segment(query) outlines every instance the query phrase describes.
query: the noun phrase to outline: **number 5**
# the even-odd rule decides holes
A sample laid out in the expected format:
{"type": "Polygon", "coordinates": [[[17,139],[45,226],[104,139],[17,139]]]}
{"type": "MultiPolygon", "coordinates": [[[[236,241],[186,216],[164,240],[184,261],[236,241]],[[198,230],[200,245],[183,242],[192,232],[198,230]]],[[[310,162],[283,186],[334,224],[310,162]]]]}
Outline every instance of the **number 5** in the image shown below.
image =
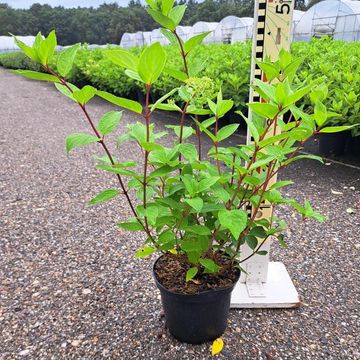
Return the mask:
{"type": "Polygon", "coordinates": [[[283,14],[289,14],[290,12],[290,6],[287,4],[283,4],[281,5],[277,5],[276,8],[276,13],[283,14]],[[285,13],[284,11],[285,8],[288,11],[285,13]]]}

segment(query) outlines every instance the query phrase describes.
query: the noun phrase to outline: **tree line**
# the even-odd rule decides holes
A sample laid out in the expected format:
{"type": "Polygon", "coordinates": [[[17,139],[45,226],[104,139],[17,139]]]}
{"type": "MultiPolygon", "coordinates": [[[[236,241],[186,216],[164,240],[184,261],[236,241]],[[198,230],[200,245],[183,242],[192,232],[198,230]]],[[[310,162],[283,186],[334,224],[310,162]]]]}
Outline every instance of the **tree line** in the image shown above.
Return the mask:
{"type": "MultiPolygon", "coordinates": [[[[127,7],[121,7],[117,3],[109,4],[103,4],[96,8],[91,7],[65,8],[61,6],[53,7],[49,5],[34,4],[28,9],[15,9],[6,4],[0,4],[0,35],[7,35],[11,33],[18,35],[36,35],[39,31],[47,35],[52,29],[56,29],[59,44],[67,45],[79,42],[85,42],[93,44],[104,44],[109,43],[118,44],[124,32],[150,31],[157,27],[155,23],[147,13],[144,6],[137,0],[131,0],[127,7]]],[[[227,15],[234,15],[240,17],[253,17],[254,5],[254,0],[206,0],[200,3],[194,0],[179,0],[178,4],[187,4],[188,8],[181,25],[192,25],[198,21],[218,22],[227,15]]],[[[296,8],[305,9],[304,0],[296,0],[296,8]]]]}

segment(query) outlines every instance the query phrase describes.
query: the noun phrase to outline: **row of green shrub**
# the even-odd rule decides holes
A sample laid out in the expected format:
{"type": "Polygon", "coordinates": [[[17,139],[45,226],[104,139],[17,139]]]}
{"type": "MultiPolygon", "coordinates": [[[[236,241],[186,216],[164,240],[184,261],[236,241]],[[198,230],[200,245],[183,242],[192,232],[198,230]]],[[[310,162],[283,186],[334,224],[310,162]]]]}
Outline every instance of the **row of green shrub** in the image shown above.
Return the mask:
{"type": "MultiPolygon", "coordinates": [[[[329,89],[326,104],[329,109],[342,115],[342,117],[334,118],[333,122],[340,125],[360,123],[360,104],[358,100],[360,96],[360,43],[349,43],[331,40],[325,39],[315,39],[308,43],[302,42],[292,43],[292,50],[293,54],[304,59],[303,63],[297,75],[299,81],[323,77],[329,89]]],[[[220,44],[202,45],[192,54],[189,60],[195,73],[200,69],[196,76],[206,76],[213,80],[218,88],[221,84],[224,97],[233,98],[236,108],[240,110],[248,100],[250,74],[251,44],[247,42],[230,45],[220,44]]],[[[87,50],[83,49],[77,55],[74,69],[70,75],[68,80],[78,85],[89,83],[102,90],[110,91],[119,96],[136,97],[142,90],[141,86],[136,81],[125,74],[122,68],[115,65],[104,55],[104,49],[87,50]]],[[[35,66],[22,53],[0,54],[0,65],[9,68],[40,70],[35,66]]],[[[163,75],[152,90],[155,98],[161,96],[180,84],[180,81],[169,75],[163,75]]],[[[172,46],[167,46],[168,59],[167,67],[181,70],[181,65],[178,56],[171,55],[179,49],[172,46]]],[[[134,48],[129,51],[140,53],[141,48],[134,48]]],[[[360,131],[358,127],[352,134],[358,135],[360,131]]]]}

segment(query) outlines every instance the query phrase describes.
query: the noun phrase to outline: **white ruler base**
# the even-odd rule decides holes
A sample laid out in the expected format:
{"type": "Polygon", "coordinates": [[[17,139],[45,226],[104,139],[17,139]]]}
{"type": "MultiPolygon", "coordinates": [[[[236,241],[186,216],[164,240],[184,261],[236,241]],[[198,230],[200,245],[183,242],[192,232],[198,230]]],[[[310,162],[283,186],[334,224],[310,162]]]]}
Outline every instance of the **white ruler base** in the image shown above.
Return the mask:
{"type": "Polygon", "coordinates": [[[291,308],[300,306],[300,301],[299,296],[291,279],[283,263],[277,262],[269,262],[268,271],[268,275],[266,283],[259,284],[259,290],[260,288],[263,296],[257,296],[249,290],[248,286],[252,287],[254,285],[238,282],[233,290],[231,300],[231,308],[291,308]],[[255,295],[250,298],[249,293],[255,295]]]}

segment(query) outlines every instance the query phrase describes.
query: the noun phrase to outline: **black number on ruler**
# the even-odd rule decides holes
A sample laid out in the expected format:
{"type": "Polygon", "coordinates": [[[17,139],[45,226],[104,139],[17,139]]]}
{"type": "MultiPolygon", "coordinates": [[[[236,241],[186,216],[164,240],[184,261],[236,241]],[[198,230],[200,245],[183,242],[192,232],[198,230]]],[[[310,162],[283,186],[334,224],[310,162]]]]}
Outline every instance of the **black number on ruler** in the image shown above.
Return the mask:
{"type": "Polygon", "coordinates": [[[276,5],[276,13],[283,14],[289,14],[290,12],[290,5],[286,4],[281,4],[283,5],[276,5]],[[285,9],[288,12],[284,12],[285,9]]]}

